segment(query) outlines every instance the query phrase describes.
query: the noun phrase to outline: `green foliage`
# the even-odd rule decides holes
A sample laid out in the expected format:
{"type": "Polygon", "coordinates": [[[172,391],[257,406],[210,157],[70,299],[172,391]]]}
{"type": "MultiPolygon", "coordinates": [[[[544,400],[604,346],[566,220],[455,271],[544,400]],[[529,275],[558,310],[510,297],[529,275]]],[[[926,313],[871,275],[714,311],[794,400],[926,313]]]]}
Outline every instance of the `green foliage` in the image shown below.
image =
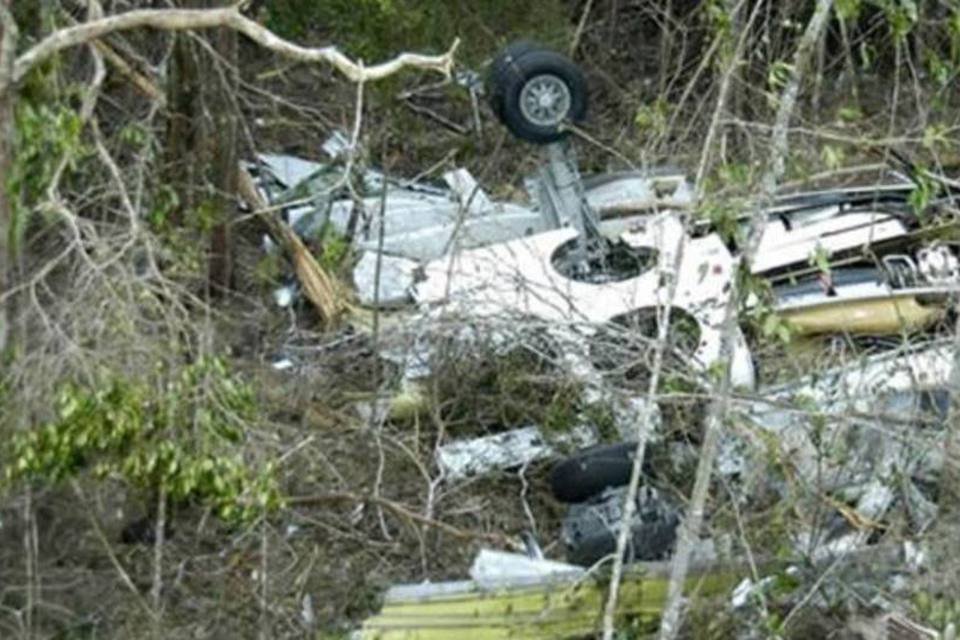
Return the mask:
{"type": "Polygon", "coordinates": [[[920,621],[937,629],[945,629],[949,624],[960,625],[960,600],[947,596],[921,591],[915,594],[913,598],[914,609],[920,621]]]}
{"type": "Polygon", "coordinates": [[[351,254],[351,247],[346,237],[339,233],[328,221],[319,229],[317,241],[320,247],[318,262],[327,272],[337,272],[344,264],[351,254]]]}
{"type": "Polygon", "coordinates": [[[929,124],[924,130],[922,141],[924,148],[934,152],[948,150],[953,143],[951,139],[951,132],[952,128],[940,123],[929,124]]]}
{"type": "Polygon", "coordinates": [[[510,40],[522,37],[538,39],[548,44],[558,44],[565,41],[569,28],[566,6],[558,0],[534,0],[520,4],[503,0],[479,0],[467,3],[429,0],[327,0],[321,3],[314,0],[272,0],[266,7],[266,25],[282,35],[300,40],[319,34],[369,63],[375,63],[405,50],[428,51],[445,51],[456,37],[464,39],[458,57],[467,64],[474,64],[492,56],[497,48],[510,40]],[[501,41],[492,43],[488,37],[466,37],[477,32],[496,35],[501,41]]]}
{"type": "Polygon", "coordinates": [[[661,96],[649,104],[643,104],[638,107],[634,117],[634,123],[641,137],[653,137],[660,136],[666,133],[666,129],[669,121],[670,109],[669,103],[661,96]]]}
{"type": "Polygon", "coordinates": [[[929,76],[935,83],[938,88],[943,89],[947,88],[956,79],[957,73],[957,69],[952,60],[946,60],[939,55],[936,50],[928,48],[924,52],[924,56],[925,62],[929,76]]]}
{"type": "Polygon", "coordinates": [[[720,73],[726,65],[734,63],[732,59],[735,54],[737,41],[740,33],[734,28],[734,16],[733,5],[726,0],[710,0],[703,5],[706,13],[706,21],[716,38],[720,39],[719,54],[715,62],[716,67],[720,73]]]}
{"type": "Polygon", "coordinates": [[[141,151],[150,147],[155,141],[154,135],[150,131],[143,123],[137,122],[129,122],[118,131],[117,136],[119,142],[136,150],[141,151]]]}
{"type": "Polygon", "coordinates": [[[838,109],[837,116],[843,123],[855,123],[862,120],[864,116],[862,109],[856,105],[844,105],[838,109]]]}
{"type": "Polygon", "coordinates": [[[256,407],[251,389],[228,371],[220,359],[203,359],[185,369],[159,391],[115,377],[102,388],[90,389],[68,384],[59,395],[57,417],[51,422],[15,436],[9,445],[4,481],[9,485],[24,481],[57,483],[89,469],[98,478],[120,477],[134,486],[152,489],[162,488],[176,501],[198,500],[216,509],[223,519],[246,521],[280,505],[280,497],[271,462],[258,469],[250,466],[243,456],[244,427],[255,417],[256,407]]]}
{"type": "Polygon", "coordinates": [[[617,441],[622,437],[618,432],[616,412],[613,406],[599,402],[586,403],[581,410],[581,417],[588,424],[592,425],[600,436],[601,440],[610,442],[617,441]]]}
{"type": "Polygon", "coordinates": [[[821,246],[818,245],[811,253],[808,259],[808,265],[816,267],[823,273],[828,275],[831,271],[831,268],[829,260],[830,256],[829,252],[821,246]]]}
{"type": "Polygon", "coordinates": [[[872,68],[877,57],[877,52],[876,47],[869,42],[865,40],[860,43],[857,52],[859,57],[861,69],[865,71],[872,68]]]}
{"type": "Polygon", "coordinates": [[[544,409],[544,414],[542,426],[546,432],[555,432],[564,433],[578,424],[580,414],[578,410],[580,403],[580,393],[570,393],[568,389],[561,389],[551,397],[549,402],[544,409]]]}
{"type": "Polygon", "coordinates": [[[707,219],[726,244],[737,243],[743,240],[743,231],[739,219],[741,211],[733,201],[728,199],[721,199],[713,201],[706,202],[699,212],[702,217],[707,219]]]}
{"type": "Polygon", "coordinates": [[[834,145],[827,144],[822,147],[821,152],[821,159],[828,170],[836,170],[840,168],[845,164],[846,156],[842,148],[834,145]]]}
{"type": "Polygon", "coordinates": [[[953,9],[948,21],[947,28],[950,40],[950,59],[955,63],[960,63],[960,6],[953,9]]]}
{"type": "Polygon", "coordinates": [[[908,200],[915,214],[921,219],[927,211],[931,200],[936,196],[938,189],[937,184],[925,176],[922,171],[918,171],[914,177],[916,185],[909,195],[908,200]]]}
{"type": "Polygon", "coordinates": [[[738,274],[739,280],[739,289],[740,317],[742,322],[755,334],[785,345],[791,341],[793,333],[790,324],[776,313],[775,302],[771,287],[768,281],[752,274],[746,269],[741,269],[738,274]]]}
{"type": "Polygon", "coordinates": [[[14,144],[14,160],[7,182],[8,193],[12,194],[13,216],[11,244],[15,251],[20,245],[33,208],[44,198],[61,162],[66,161],[65,178],[77,172],[78,163],[87,152],[81,138],[82,122],[76,111],[59,102],[36,102],[29,100],[20,100],[17,104],[15,115],[16,138],[14,144]]]}
{"type": "Polygon", "coordinates": [[[730,10],[730,5],[723,0],[710,0],[704,4],[704,9],[709,23],[717,35],[725,35],[731,32],[733,27],[733,17],[730,10]]]}
{"type": "Polygon", "coordinates": [[[767,82],[770,89],[778,91],[783,89],[788,83],[794,72],[794,66],[786,61],[776,61],[769,67],[767,82]]]}
{"type": "Polygon", "coordinates": [[[915,0],[872,0],[883,11],[893,36],[897,42],[902,43],[918,22],[918,9],[915,0]]]}
{"type": "Polygon", "coordinates": [[[835,10],[838,17],[845,22],[851,22],[856,21],[860,14],[862,6],[862,0],[836,0],[835,5],[835,10]]]}
{"type": "Polygon", "coordinates": [[[146,217],[151,226],[157,231],[161,231],[168,230],[172,218],[180,208],[180,200],[176,189],[169,185],[161,184],[154,191],[150,200],[150,207],[146,217]]]}
{"type": "Polygon", "coordinates": [[[203,235],[210,234],[214,228],[226,222],[228,215],[223,202],[218,197],[207,197],[197,203],[193,210],[186,212],[186,216],[185,223],[187,227],[196,231],[203,235]]]}
{"type": "Polygon", "coordinates": [[[275,284],[279,282],[284,272],[283,268],[284,264],[282,259],[278,253],[274,252],[269,254],[264,254],[257,262],[254,269],[254,275],[256,282],[264,286],[275,284]]]}
{"type": "Polygon", "coordinates": [[[721,165],[717,171],[717,176],[721,187],[727,187],[732,186],[747,187],[751,186],[752,172],[750,165],[743,163],[733,163],[729,162],[721,165]]]}

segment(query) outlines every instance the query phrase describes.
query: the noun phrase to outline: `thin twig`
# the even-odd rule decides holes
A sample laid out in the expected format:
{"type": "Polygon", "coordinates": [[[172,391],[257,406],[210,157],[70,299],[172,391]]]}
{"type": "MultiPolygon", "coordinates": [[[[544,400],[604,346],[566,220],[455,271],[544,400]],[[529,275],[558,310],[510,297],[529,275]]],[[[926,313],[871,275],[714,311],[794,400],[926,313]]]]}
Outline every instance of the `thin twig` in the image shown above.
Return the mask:
{"type": "MultiPolygon", "coordinates": [[[[662,616],[659,636],[661,640],[673,640],[679,633],[683,591],[692,553],[701,528],[715,460],[719,450],[720,436],[729,411],[732,390],[730,364],[737,329],[736,314],[739,291],[734,278],[726,303],[725,316],[721,336],[721,360],[725,365],[716,399],[711,403],[705,423],[705,431],[690,502],[679,532],[677,547],[672,565],[666,604],[662,616]]],[[[792,76],[783,91],[774,124],[768,163],[761,182],[761,193],[751,215],[750,234],[740,262],[748,267],[757,251],[766,226],[766,209],[773,201],[779,182],[784,174],[788,143],[788,129],[800,89],[800,85],[814,48],[821,37],[834,0],[819,0],[816,9],[807,26],[794,57],[792,76]]]]}
{"type": "Polygon", "coordinates": [[[587,0],[582,11],[574,36],[569,49],[569,55],[572,59],[575,57],[581,41],[593,4],[593,0],[587,0]]]}
{"type": "MultiPolygon", "coordinates": [[[[104,548],[111,563],[119,575],[123,583],[131,593],[137,603],[153,622],[157,620],[157,615],[144,598],[128,573],[121,564],[97,519],[93,509],[87,508],[85,511],[94,531],[104,548]]],[[[71,487],[81,504],[85,503],[84,496],[76,480],[71,480],[71,487]]]]}
{"type": "Polygon", "coordinates": [[[307,496],[298,496],[287,499],[287,503],[293,505],[305,505],[321,503],[353,502],[358,503],[372,503],[383,507],[406,519],[435,528],[455,538],[463,540],[481,540],[498,545],[509,546],[514,546],[513,542],[501,534],[471,532],[438,520],[424,516],[395,501],[386,498],[347,492],[332,492],[307,496]]]}

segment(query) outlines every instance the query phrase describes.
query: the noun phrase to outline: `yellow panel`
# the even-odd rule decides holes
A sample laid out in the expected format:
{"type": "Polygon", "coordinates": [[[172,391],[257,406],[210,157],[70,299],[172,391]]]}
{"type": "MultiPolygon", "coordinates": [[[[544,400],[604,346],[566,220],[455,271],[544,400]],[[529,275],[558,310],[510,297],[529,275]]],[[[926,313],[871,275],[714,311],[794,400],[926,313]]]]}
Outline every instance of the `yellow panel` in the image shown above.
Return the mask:
{"type": "Polygon", "coordinates": [[[945,309],[941,306],[921,306],[913,296],[890,297],[852,301],[846,300],[828,301],[814,306],[780,312],[781,316],[793,326],[799,335],[809,335],[827,333],[874,334],[878,335],[898,333],[905,330],[910,331],[924,328],[944,317],[945,309]]]}
{"type": "MultiPolygon", "coordinates": [[[[547,640],[588,636],[598,631],[607,594],[607,585],[591,579],[578,583],[555,584],[551,586],[508,588],[493,592],[474,592],[390,602],[385,605],[382,613],[365,621],[362,640],[436,640],[445,639],[508,640],[512,639],[547,640]]],[[[668,579],[664,575],[645,576],[634,573],[625,577],[619,597],[618,617],[632,616],[644,620],[656,620],[665,603],[668,579]]],[[[686,590],[706,597],[728,592],[738,581],[737,573],[727,571],[692,577],[687,581],[686,590]]]]}

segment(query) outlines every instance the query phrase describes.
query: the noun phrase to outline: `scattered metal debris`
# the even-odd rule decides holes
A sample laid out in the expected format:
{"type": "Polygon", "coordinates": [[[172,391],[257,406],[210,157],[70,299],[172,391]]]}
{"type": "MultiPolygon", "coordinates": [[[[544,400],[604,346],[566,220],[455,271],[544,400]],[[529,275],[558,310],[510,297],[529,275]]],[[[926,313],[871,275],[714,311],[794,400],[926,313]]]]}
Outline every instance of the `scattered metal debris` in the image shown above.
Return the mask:
{"type": "MultiPolygon", "coordinates": [[[[626,493],[625,486],[614,489],[609,489],[585,502],[573,505],[563,521],[563,535],[569,561],[577,565],[590,566],[615,553],[616,549],[616,533],[622,518],[626,493]]],[[[666,559],[672,551],[680,518],[680,510],[652,487],[642,487],[637,496],[636,511],[630,530],[631,535],[626,552],[628,562],[666,559]]]]}
{"type": "MultiPolygon", "coordinates": [[[[471,580],[393,586],[386,592],[381,612],[365,621],[358,637],[362,640],[421,640],[463,637],[502,640],[521,638],[533,640],[592,636],[599,628],[597,612],[601,610],[607,587],[604,579],[577,566],[529,558],[522,555],[482,550],[471,569],[471,580]]],[[[648,621],[658,617],[666,600],[669,565],[665,563],[637,563],[628,570],[624,578],[617,614],[619,619],[639,619],[648,621]]],[[[701,597],[716,597],[728,593],[739,581],[735,571],[709,570],[699,564],[696,575],[687,580],[687,590],[696,590],[701,597]]]]}
{"type": "MultiPolygon", "coordinates": [[[[442,638],[455,633],[487,638],[576,636],[593,633],[604,588],[584,568],[612,555],[631,468],[635,423],[653,401],[637,394],[623,380],[643,380],[644,351],[656,333],[657,309],[672,304],[673,328],[687,323],[690,335],[670,347],[701,388],[711,390],[710,369],[728,363],[734,386],[755,389],[758,370],[741,327],[735,334],[732,355],[720,350],[727,294],[742,267],[737,239],[691,217],[694,189],[680,171],[620,172],[582,178],[562,123],[583,113],[577,72],[553,57],[527,58],[534,49],[518,45],[495,68],[494,108],[518,136],[545,143],[543,167],[527,184],[531,204],[494,201],[465,169],[449,171],[441,184],[401,181],[371,170],[354,177],[359,193],[347,194],[343,165],[272,155],[259,156],[260,189],[269,202],[285,208],[288,225],[305,238],[331,229],[350,238],[359,257],[352,273],[363,306],[414,309],[422,332],[402,354],[388,340],[379,348],[404,371],[404,390],[418,403],[415,381],[429,373],[430,328],[452,320],[464,341],[473,338],[484,322],[511,319],[489,335],[507,342],[514,318],[539,323],[562,348],[564,365],[584,383],[585,394],[615,405],[621,442],[591,459],[585,452],[560,462],[568,481],[554,494],[571,505],[562,526],[568,564],[489,550],[481,550],[466,581],[394,587],[387,593],[383,612],[365,623],[361,638],[442,638]],[[548,65],[556,74],[527,77],[529,70],[507,63],[515,57],[548,65]]],[[[921,227],[910,199],[914,183],[892,171],[881,184],[781,196],[766,212],[767,224],[749,272],[769,289],[769,300],[749,299],[747,309],[766,304],[795,338],[836,335],[878,347],[869,355],[784,385],[760,387],[748,398],[738,398],[717,468],[737,501],[759,488],[784,496],[811,497],[830,506],[821,526],[790,533],[796,551],[816,562],[862,551],[893,506],[902,505],[916,533],[930,527],[937,509],[922,487],[936,480],[943,463],[943,429],[954,345],[936,338],[936,327],[947,318],[960,286],[960,256],[921,227]],[[785,463],[784,477],[769,474],[762,457],[774,453],[785,463]]],[[[558,456],[558,450],[596,445],[602,437],[585,424],[548,437],[533,425],[438,446],[435,461],[446,482],[518,467],[558,456]]],[[[683,510],[650,483],[639,492],[628,554],[640,573],[631,573],[621,589],[621,614],[658,615],[666,583],[647,561],[670,555],[683,510]]],[[[728,595],[734,608],[744,608],[773,585],[772,577],[744,580],[730,573],[692,578],[728,595]]],[[[341,135],[324,146],[333,160],[349,145],[341,135]]],[[[287,286],[275,293],[279,305],[290,306],[296,289],[287,286]]],[[[390,405],[363,408],[386,420],[390,405]]],[[[717,556],[710,540],[703,557],[717,556]]],[[[952,199],[954,183],[942,181],[952,199]]]]}
{"type": "Polygon", "coordinates": [[[559,447],[574,449],[597,443],[597,434],[591,427],[583,425],[552,437],[546,437],[538,427],[531,426],[469,440],[453,442],[439,447],[437,453],[437,462],[446,479],[453,480],[490,473],[495,470],[518,468],[530,463],[555,457],[559,447]]]}
{"type": "Polygon", "coordinates": [[[385,308],[402,307],[410,304],[412,300],[412,290],[416,281],[418,264],[406,258],[387,255],[379,255],[374,252],[363,252],[353,271],[354,283],[360,302],[366,306],[377,306],[385,308]]]}

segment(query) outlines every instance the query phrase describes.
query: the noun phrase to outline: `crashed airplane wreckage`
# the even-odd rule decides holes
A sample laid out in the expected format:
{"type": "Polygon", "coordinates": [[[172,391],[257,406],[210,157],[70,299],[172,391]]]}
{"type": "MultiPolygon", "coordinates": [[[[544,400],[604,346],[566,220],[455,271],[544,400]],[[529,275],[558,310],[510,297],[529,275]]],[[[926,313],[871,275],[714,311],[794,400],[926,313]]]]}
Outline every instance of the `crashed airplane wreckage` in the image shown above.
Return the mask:
{"type": "MultiPolygon", "coordinates": [[[[303,236],[328,226],[352,237],[360,256],[353,275],[362,304],[417,309],[425,327],[438,318],[500,321],[496,332],[520,319],[539,323],[563,349],[566,365],[597,394],[631,377],[656,331],[658,312],[668,301],[664,273],[675,281],[671,328],[682,327],[684,335],[674,346],[702,386],[709,389],[708,372],[719,359],[725,295],[737,273],[739,247],[707,224],[692,220],[693,188],[679,171],[624,172],[581,178],[563,123],[582,119],[586,108],[583,75],[564,57],[522,42],[505,50],[491,65],[491,105],[515,135],[544,146],[545,163],[538,176],[528,181],[531,206],[492,201],[464,169],[445,174],[446,186],[390,180],[371,170],[362,177],[368,196],[358,202],[339,191],[345,177],[337,166],[263,154],[255,166],[265,198],[275,205],[287,205],[288,223],[303,236]]],[[[725,438],[719,472],[747,493],[760,482],[749,459],[772,448],[791,461],[800,484],[828,478],[816,492],[833,496],[837,522],[823,531],[799,532],[793,542],[798,553],[837,554],[863,548],[871,533],[851,523],[877,522],[894,503],[905,501],[919,531],[935,517],[935,507],[924,491],[942,466],[941,431],[953,362],[952,345],[936,338],[937,327],[947,323],[960,282],[960,259],[943,234],[921,224],[910,201],[916,186],[909,173],[890,172],[880,184],[780,196],[766,212],[768,221],[750,270],[769,290],[771,308],[797,339],[836,336],[870,348],[847,364],[778,387],[759,384],[757,363],[742,331],[738,331],[730,364],[733,384],[754,394],[735,403],[737,428],[725,438]],[[856,454],[830,468],[818,442],[837,441],[856,454]],[[806,411],[812,402],[823,422],[814,440],[806,411]]],[[[562,530],[570,566],[536,559],[479,557],[473,573],[495,566],[496,570],[466,582],[393,588],[387,596],[383,614],[366,624],[363,638],[439,638],[470,618],[480,637],[560,637],[595,630],[599,591],[582,583],[582,569],[611,556],[632,460],[631,429],[619,429],[624,442],[601,444],[598,432],[585,424],[565,437],[567,447],[588,447],[555,465],[551,487],[556,498],[571,505],[562,530]]],[[[448,481],[558,456],[556,447],[536,427],[530,427],[440,446],[437,463],[448,481]]],[[[637,562],[663,561],[671,551],[682,509],[649,485],[641,490],[628,553],[637,562]]],[[[637,577],[635,594],[628,579],[623,603],[656,614],[656,584],[637,577]]],[[[626,387],[618,391],[624,426],[633,425],[647,401],[626,387]]],[[[929,207],[956,210],[957,183],[943,178],[929,207]]],[[[332,158],[344,150],[345,140],[334,137],[325,149],[332,158]]],[[[408,382],[425,373],[422,363],[407,366],[408,382]]],[[[774,482],[776,492],[797,491],[790,482],[774,482]]]]}

